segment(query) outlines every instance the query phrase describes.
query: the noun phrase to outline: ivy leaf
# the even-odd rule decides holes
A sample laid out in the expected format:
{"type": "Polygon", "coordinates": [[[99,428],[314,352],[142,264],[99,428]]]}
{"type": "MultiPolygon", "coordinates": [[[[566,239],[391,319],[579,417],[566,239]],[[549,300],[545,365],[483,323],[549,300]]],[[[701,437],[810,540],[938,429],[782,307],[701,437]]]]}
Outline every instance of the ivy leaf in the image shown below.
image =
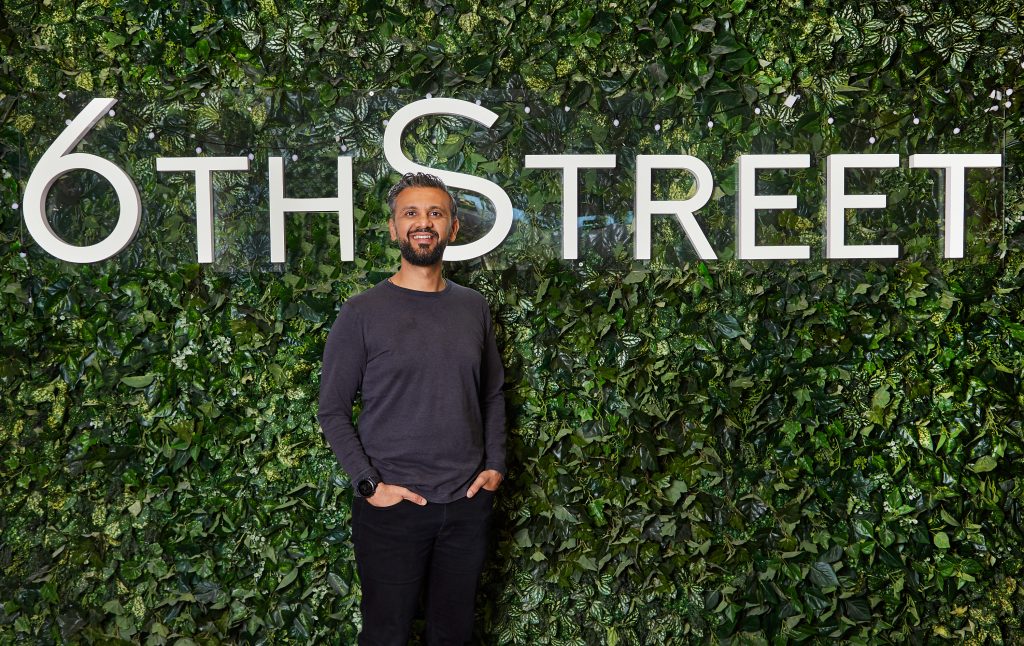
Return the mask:
{"type": "Polygon", "coordinates": [[[859,598],[857,599],[848,599],[844,601],[847,617],[854,621],[861,622],[867,622],[871,620],[871,614],[870,607],[866,599],[859,598]]]}
{"type": "Polygon", "coordinates": [[[668,500],[674,505],[677,503],[682,494],[687,492],[688,488],[686,482],[681,480],[673,480],[671,486],[666,490],[665,494],[668,500]]]}
{"type": "Polygon", "coordinates": [[[598,568],[596,563],[592,557],[582,554],[577,557],[577,561],[580,566],[585,569],[596,572],[598,568]]]}
{"type": "Polygon", "coordinates": [[[809,575],[812,582],[817,586],[823,588],[835,588],[839,587],[839,582],[834,570],[830,564],[825,562],[817,561],[811,567],[809,571],[809,575]]]}
{"type": "Polygon", "coordinates": [[[933,536],[933,541],[934,545],[940,549],[949,549],[950,543],[948,535],[942,531],[938,531],[933,536]]]}

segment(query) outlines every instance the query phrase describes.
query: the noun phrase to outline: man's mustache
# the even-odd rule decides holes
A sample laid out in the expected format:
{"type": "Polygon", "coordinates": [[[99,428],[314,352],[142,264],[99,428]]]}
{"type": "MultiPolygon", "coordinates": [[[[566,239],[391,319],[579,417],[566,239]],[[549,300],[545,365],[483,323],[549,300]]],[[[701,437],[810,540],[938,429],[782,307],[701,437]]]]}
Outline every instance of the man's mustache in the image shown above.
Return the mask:
{"type": "Polygon", "coordinates": [[[426,233],[431,235],[434,237],[439,237],[438,233],[432,229],[426,228],[418,228],[420,229],[411,230],[407,233],[407,237],[411,237],[413,235],[422,233],[426,233]]]}

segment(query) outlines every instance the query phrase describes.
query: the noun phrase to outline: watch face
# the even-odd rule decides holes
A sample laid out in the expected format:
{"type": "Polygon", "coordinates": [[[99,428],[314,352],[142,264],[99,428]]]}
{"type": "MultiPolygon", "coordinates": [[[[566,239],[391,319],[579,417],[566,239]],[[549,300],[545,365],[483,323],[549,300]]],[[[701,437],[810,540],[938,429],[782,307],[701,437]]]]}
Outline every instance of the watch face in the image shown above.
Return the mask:
{"type": "Polygon", "coordinates": [[[374,494],[376,487],[376,482],[369,479],[364,479],[358,483],[357,488],[360,495],[364,497],[370,497],[374,494]]]}

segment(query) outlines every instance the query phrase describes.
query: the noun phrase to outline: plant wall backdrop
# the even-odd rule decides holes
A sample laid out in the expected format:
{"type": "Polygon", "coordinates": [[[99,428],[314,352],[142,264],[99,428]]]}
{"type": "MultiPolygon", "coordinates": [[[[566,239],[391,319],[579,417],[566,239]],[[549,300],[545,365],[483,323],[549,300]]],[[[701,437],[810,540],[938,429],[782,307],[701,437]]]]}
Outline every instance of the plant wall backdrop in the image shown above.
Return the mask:
{"type": "MultiPolygon", "coordinates": [[[[1024,207],[1021,173],[1021,15],[1015,2],[801,3],[504,0],[497,2],[85,2],[12,0],[0,11],[0,393],[0,643],[352,643],[359,628],[358,589],[349,541],[350,490],[314,420],[323,342],[342,302],[393,272],[398,256],[386,237],[384,193],[396,178],[380,151],[385,122],[399,107],[428,95],[479,101],[500,116],[491,130],[448,115],[418,120],[402,138],[410,159],[488,178],[507,189],[517,213],[513,233],[495,253],[447,267],[451,278],[480,290],[491,304],[507,369],[511,469],[500,499],[494,550],[479,594],[480,643],[543,644],[777,643],[836,640],[853,643],[1022,643],[1023,627],[1024,207]],[[53,259],[28,236],[19,203],[37,159],[90,99],[104,95],[120,102],[79,147],[117,162],[136,181],[145,208],[139,235],[123,253],[93,266],[53,259]],[[707,162],[715,178],[715,195],[696,215],[719,259],[700,261],[674,217],[655,217],[652,260],[633,261],[634,171],[638,154],[691,154],[707,162]],[[824,260],[825,157],[846,152],[898,153],[903,168],[850,173],[849,192],[887,194],[888,207],[849,214],[846,237],[856,244],[900,244],[898,261],[824,260]],[[811,168],[761,173],[758,193],[797,195],[796,210],[760,212],[758,243],[810,245],[810,261],[735,261],[736,159],[744,153],[810,153],[811,168]],[[340,262],[337,219],[321,214],[289,215],[286,263],[269,262],[267,158],[284,157],[291,197],[333,196],[337,155],[353,157],[356,259],[340,262]],[[966,258],[946,261],[942,252],[943,183],[939,172],[906,168],[909,153],[1001,153],[1002,167],[968,173],[966,258]],[[217,256],[210,265],[196,262],[194,177],[155,171],[156,156],[251,156],[250,171],[215,174],[217,256]],[[580,258],[561,260],[561,173],[522,167],[525,154],[614,153],[617,167],[580,173],[580,258]]],[[[82,246],[105,238],[116,218],[117,198],[105,179],[79,170],[55,182],[47,207],[54,231],[82,246]]],[[[493,217],[488,202],[462,192],[468,238],[482,236],[493,217]]],[[[655,199],[683,199],[693,188],[685,173],[656,173],[655,199]]]]}

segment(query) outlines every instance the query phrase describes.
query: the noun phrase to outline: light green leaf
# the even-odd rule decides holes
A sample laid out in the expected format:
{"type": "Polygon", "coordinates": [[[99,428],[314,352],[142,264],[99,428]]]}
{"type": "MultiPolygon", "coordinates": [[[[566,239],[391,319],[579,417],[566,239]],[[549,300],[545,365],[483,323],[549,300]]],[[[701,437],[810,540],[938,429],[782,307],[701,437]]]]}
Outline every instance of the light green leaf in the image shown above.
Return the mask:
{"type": "Polygon", "coordinates": [[[997,467],[998,463],[997,459],[989,455],[985,455],[970,466],[971,470],[977,473],[984,473],[992,471],[997,467]]]}
{"type": "Polygon", "coordinates": [[[287,587],[296,580],[300,569],[296,567],[292,569],[292,570],[285,574],[281,581],[275,589],[275,592],[283,589],[287,587]]]}
{"type": "Polygon", "coordinates": [[[121,378],[121,382],[133,388],[144,388],[150,385],[155,380],[155,375],[151,373],[148,373],[144,375],[125,377],[121,378]]]}

